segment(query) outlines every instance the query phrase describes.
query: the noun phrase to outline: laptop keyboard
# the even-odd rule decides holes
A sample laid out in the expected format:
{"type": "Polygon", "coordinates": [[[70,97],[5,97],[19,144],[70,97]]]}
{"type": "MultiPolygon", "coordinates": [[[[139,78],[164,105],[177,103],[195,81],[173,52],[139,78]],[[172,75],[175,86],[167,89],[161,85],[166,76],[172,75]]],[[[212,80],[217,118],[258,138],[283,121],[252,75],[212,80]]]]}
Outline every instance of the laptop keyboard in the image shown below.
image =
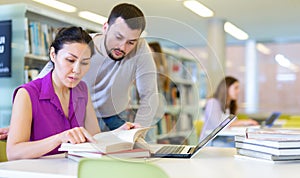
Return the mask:
{"type": "Polygon", "coordinates": [[[181,151],[186,147],[184,146],[163,146],[163,147],[159,149],[156,153],[161,154],[168,154],[172,153],[173,154],[177,154],[181,153],[181,151]]]}

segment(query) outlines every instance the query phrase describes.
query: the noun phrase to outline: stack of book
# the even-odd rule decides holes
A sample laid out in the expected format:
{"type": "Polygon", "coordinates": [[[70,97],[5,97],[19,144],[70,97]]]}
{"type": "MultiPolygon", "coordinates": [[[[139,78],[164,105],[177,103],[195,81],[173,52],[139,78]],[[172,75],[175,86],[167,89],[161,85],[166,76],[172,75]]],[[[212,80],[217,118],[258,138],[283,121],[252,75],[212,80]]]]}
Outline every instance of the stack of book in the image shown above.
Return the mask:
{"type": "Polygon", "coordinates": [[[270,128],[266,129],[246,129],[246,135],[239,135],[235,136],[235,146],[237,149],[237,157],[242,158],[249,158],[259,160],[267,160],[275,163],[292,162],[300,162],[300,129],[287,129],[270,128]]]}
{"type": "Polygon", "coordinates": [[[103,156],[109,156],[119,158],[127,158],[150,157],[150,150],[146,142],[142,142],[143,140],[142,138],[149,129],[150,128],[136,128],[138,129],[124,130],[118,130],[100,133],[95,135],[94,138],[96,141],[96,143],[87,142],[78,144],[66,143],[62,143],[58,151],[63,151],[67,153],[68,157],[72,159],[77,161],[83,158],[100,158],[103,156]]]}

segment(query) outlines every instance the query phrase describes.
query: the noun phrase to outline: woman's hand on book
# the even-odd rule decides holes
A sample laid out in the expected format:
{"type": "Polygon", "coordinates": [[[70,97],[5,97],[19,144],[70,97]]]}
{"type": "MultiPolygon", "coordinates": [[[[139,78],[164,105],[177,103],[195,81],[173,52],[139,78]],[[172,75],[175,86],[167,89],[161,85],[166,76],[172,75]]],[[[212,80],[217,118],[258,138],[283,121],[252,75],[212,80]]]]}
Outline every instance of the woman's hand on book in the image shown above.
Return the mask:
{"type": "Polygon", "coordinates": [[[87,141],[91,142],[96,143],[96,141],[88,132],[85,128],[81,127],[77,127],[70,129],[63,132],[60,135],[61,142],[64,143],[68,142],[73,144],[82,143],[87,141]]]}

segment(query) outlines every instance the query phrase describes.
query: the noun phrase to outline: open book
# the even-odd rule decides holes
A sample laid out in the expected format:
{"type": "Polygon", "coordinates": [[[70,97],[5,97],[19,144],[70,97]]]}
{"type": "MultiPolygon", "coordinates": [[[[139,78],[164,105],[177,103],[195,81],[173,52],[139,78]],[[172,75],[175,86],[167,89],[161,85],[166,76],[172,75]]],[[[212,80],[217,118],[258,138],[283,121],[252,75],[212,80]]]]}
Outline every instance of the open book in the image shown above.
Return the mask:
{"type": "Polygon", "coordinates": [[[59,149],[59,151],[71,151],[92,152],[97,152],[105,154],[109,154],[111,152],[117,152],[127,150],[132,150],[134,147],[135,143],[139,138],[143,138],[148,130],[151,128],[149,127],[145,127],[141,128],[137,128],[128,130],[117,130],[106,132],[102,132],[95,135],[94,136],[94,137],[97,142],[98,143],[91,143],[89,142],[77,144],[66,143],[62,143],[59,149]]]}

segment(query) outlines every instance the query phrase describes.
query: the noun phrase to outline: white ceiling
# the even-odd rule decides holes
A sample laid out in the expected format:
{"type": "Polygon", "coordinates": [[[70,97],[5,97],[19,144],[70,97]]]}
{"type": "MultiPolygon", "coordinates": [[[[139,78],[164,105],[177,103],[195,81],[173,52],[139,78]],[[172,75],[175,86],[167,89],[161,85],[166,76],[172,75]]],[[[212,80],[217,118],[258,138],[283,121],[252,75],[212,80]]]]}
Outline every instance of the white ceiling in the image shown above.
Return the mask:
{"type": "MultiPolygon", "coordinates": [[[[215,12],[215,17],[229,21],[242,29],[249,34],[250,38],[262,42],[266,42],[275,41],[279,42],[294,41],[300,41],[300,0],[211,0],[197,0],[204,4],[215,12]]],[[[208,19],[198,16],[187,9],[182,5],[182,0],[129,0],[125,2],[132,2],[142,9],[147,18],[147,25],[146,29],[148,36],[163,39],[169,43],[187,47],[191,46],[205,45],[205,37],[207,33],[207,25],[208,19]]],[[[60,0],[63,2],[76,6],[78,11],[87,10],[97,13],[106,17],[113,6],[124,1],[112,0],[60,0]]],[[[30,0],[0,0],[0,4],[3,3],[24,2],[48,8],[30,0]]],[[[242,43],[242,41],[236,40],[227,34],[227,43],[242,43]]],[[[77,13],[72,13],[71,16],[77,16],[77,13]]]]}

